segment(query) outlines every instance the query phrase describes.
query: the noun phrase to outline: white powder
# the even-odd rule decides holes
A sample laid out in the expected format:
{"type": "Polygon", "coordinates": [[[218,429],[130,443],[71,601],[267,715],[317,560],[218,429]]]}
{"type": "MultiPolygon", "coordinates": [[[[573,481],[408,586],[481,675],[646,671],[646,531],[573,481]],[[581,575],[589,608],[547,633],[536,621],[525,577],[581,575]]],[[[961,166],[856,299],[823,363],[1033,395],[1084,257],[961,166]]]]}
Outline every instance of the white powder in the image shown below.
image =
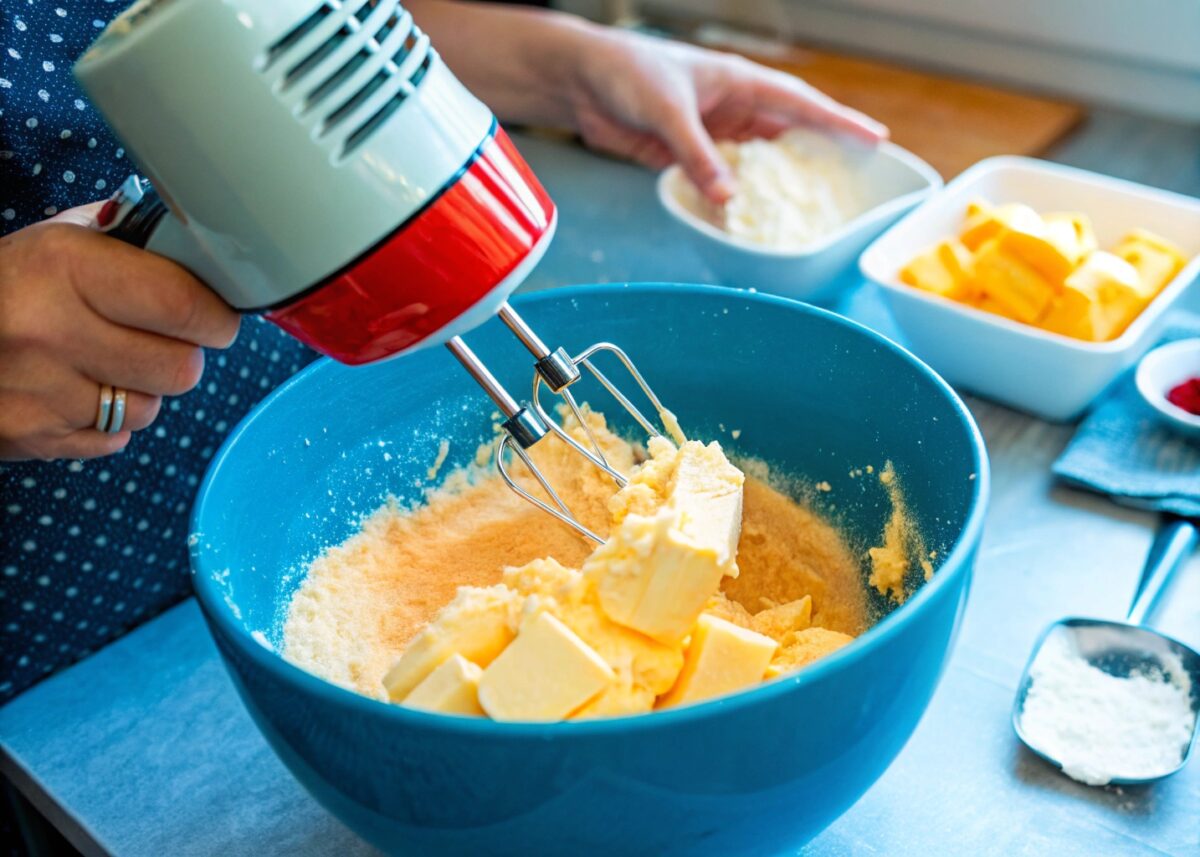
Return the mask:
{"type": "Polygon", "coordinates": [[[1190,705],[1191,681],[1177,655],[1162,658],[1167,673],[1135,673],[1121,679],[1097,668],[1076,654],[1061,635],[1048,638],[1030,671],[1032,682],[1023,706],[1022,728],[1030,744],[1062,763],[1064,774],[1087,785],[1103,785],[1115,778],[1152,777],[1175,769],[1191,738],[1195,718],[1190,705]]]}
{"type": "Polygon", "coordinates": [[[758,244],[781,250],[801,249],[838,229],[864,209],[862,188],[848,153],[831,138],[811,131],[794,129],[773,140],[757,139],[738,144],[724,143],[718,147],[730,165],[737,183],[736,192],[726,203],[720,215],[720,226],[731,235],[758,244]]]}

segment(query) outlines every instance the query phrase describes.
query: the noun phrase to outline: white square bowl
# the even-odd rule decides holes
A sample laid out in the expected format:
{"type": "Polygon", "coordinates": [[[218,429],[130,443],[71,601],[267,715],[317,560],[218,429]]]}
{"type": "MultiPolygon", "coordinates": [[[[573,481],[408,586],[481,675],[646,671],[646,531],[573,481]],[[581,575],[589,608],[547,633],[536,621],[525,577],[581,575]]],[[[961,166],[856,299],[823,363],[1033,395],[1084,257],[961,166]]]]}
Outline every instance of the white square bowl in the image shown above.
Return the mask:
{"type": "Polygon", "coordinates": [[[1099,174],[1030,158],[1004,156],[981,160],[878,238],[860,257],[862,275],[882,287],[883,297],[912,350],[954,385],[1052,421],[1070,421],[1081,415],[1106,386],[1155,342],[1168,310],[1178,301],[1200,272],[1200,200],[1099,174]],[[1176,243],[1190,261],[1118,338],[1106,342],[1090,343],[1037,329],[903,284],[897,274],[919,251],[960,232],[968,202],[979,196],[997,204],[1024,202],[1040,212],[1070,210],[1085,213],[1092,221],[1101,248],[1113,246],[1129,229],[1144,227],[1176,243]]]}
{"type": "Polygon", "coordinates": [[[886,142],[869,151],[847,143],[846,148],[864,182],[866,209],[839,229],[802,250],[777,250],[733,238],[699,214],[699,193],[676,164],[660,174],[656,187],[660,204],[681,227],[721,285],[748,288],[805,301],[827,300],[851,281],[855,262],[862,250],[885,229],[943,185],[941,177],[931,166],[901,147],[886,142]]]}

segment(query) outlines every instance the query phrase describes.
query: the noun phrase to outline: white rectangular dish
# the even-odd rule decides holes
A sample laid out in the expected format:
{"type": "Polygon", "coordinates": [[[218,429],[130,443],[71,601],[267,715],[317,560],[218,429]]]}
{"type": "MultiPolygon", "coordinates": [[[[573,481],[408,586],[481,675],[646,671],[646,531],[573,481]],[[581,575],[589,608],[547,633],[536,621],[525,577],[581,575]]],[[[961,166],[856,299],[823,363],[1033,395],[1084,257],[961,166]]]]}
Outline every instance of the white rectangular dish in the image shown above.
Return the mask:
{"type": "Polygon", "coordinates": [[[859,262],[863,276],[881,286],[883,297],[913,351],[953,384],[1052,421],[1068,421],[1077,418],[1117,375],[1155,343],[1166,313],[1200,274],[1200,200],[1095,173],[1030,158],[1002,156],[980,161],[888,230],[864,252],[859,262]],[[1132,228],[1143,227],[1177,244],[1190,259],[1184,268],[1118,338],[1096,344],[1053,334],[900,283],[898,272],[916,254],[944,238],[960,232],[968,201],[980,197],[997,204],[1023,202],[1038,211],[1081,211],[1092,220],[1100,247],[1110,247],[1132,228]]]}

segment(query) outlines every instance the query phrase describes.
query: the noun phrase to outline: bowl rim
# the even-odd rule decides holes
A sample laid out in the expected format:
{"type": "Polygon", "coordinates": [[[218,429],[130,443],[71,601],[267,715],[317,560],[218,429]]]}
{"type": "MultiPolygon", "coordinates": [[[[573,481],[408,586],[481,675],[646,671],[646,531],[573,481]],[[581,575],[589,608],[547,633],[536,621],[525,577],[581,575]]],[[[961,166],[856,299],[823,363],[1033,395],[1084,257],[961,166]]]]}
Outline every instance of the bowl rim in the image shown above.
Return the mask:
{"type": "Polygon", "coordinates": [[[1139,360],[1135,373],[1135,385],[1142,399],[1162,417],[1191,431],[1200,430],[1200,415],[1192,414],[1168,401],[1165,397],[1165,391],[1151,386],[1149,376],[1158,368],[1159,364],[1168,363],[1177,353],[1184,354],[1194,353],[1200,362],[1200,336],[1193,336],[1160,345],[1150,350],[1139,360]]]}
{"type": "Polygon", "coordinates": [[[853,217],[837,229],[800,249],[781,249],[757,244],[734,237],[687,210],[672,193],[669,186],[682,171],[680,164],[674,164],[661,171],[655,182],[656,192],[660,204],[674,220],[710,239],[733,249],[768,259],[781,260],[800,260],[818,255],[872,223],[914,206],[937,192],[943,185],[943,178],[932,166],[914,154],[890,141],[882,141],[873,147],[873,154],[882,155],[908,167],[924,181],[924,187],[884,200],[853,217]]]}
{"type": "Polygon", "coordinates": [[[1200,273],[1200,253],[1195,254],[1116,338],[1101,342],[1088,342],[1000,316],[899,282],[894,275],[880,275],[877,257],[882,255],[887,244],[905,225],[947,205],[950,195],[990,174],[1012,170],[1024,170],[1051,175],[1071,182],[1102,186],[1107,191],[1114,191],[1151,198],[1152,204],[1197,209],[1198,201],[1185,195],[1092,171],[1026,156],[1000,155],[978,161],[901,218],[868,245],[859,258],[859,272],[864,279],[876,284],[890,294],[908,297],[950,310],[962,318],[971,319],[1025,338],[1037,340],[1083,354],[1114,355],[1135,348],[1143,336],[1174,305],[1200,273]]]}
{"type": "Polygon", "coordinates": [[[982,534],[990,490],[990,467],[982,434],[966,405],[944,379],[905,348],[864,325],[830,311],[778,296],[720,286],[661,283],[593,284],[562,287],[516,296],[518,306],[624,292],[647,294],[694,294],[724,297],[777,306],[818,317],[858,333],[910,363],[943,394],[967,432],[974,474],[969,512],[961,532],[936,573],[909,598],[845,646],[800,671],[781,676],[744,691],[690,705],[634,715],[547,723],[494,721],[490,719],[423,712],[364,695],[318,677],[284,659],[282,653],[259,642],[233,614],[212,570],[204,567],[202,525],[213,483],[222,476],[226,461],[240,437],[250,430],[271,402],[336,362],[329,358],[318,359],[267,395],[236,425],[217,450],[197,493],[189,519],[189,567],[197,599],[207,620],[239,654],[300,691],[312,693],[354,713],[393,721],[400,726],[440,733],[504,738],[559,738],[659,731],[772,701],[815,683],[844,664],[856,662],[897,634],[901,626],[915,620],[939,592],[970,571],[970,555],[982,534]]]}

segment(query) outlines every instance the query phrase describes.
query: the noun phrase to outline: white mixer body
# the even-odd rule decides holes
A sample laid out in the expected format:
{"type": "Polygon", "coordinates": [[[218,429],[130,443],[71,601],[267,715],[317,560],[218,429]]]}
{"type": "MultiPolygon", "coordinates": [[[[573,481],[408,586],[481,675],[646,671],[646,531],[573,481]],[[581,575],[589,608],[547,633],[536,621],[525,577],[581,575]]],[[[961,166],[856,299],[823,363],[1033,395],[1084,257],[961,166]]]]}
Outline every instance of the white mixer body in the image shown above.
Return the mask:
{"type": "Polygon", "coordinates": [[[138,242],[187,266],[237,309],[262,313],[309,344],[347,363],[366,362],[445,340],[489,318],[540,257],[554,229],[555,207],[485,106],[459,83],[397,0],[141,0],[113,22],[76,66],[76,76],[161,196],[170,213],[146,224],[138,242]]]}

